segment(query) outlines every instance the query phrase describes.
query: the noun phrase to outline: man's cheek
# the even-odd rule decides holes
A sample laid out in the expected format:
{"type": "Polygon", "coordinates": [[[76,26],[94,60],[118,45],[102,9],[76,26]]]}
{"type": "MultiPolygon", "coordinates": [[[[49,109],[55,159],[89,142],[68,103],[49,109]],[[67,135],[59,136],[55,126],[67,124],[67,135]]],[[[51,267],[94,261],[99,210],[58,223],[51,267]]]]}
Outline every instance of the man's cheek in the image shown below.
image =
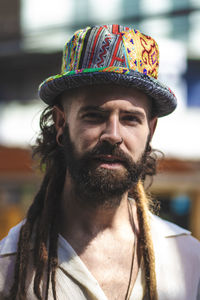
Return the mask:
{"type": "Polygon", "coordinates": [[[85,135],[87,136],[81,136],[81,138],[79,140],[79,148],[80,150],[86,152],[84,151],[89,151],[93,149],[97,144],[98,143],[98,139],[96,139],[90,135],[85,135]]]}

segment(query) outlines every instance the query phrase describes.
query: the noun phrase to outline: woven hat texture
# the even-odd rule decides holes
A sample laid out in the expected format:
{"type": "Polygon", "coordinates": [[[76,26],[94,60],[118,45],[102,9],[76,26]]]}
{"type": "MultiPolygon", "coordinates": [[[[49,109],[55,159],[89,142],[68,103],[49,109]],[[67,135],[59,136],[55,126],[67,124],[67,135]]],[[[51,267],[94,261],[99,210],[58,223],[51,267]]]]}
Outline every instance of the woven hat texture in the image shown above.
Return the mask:
{"type": "Polygon", "coordinates": [[[78,30],[66,44],[63,53],[63,60],[61,74],[49,77],[39,86],[39,95],[44,102],[50,105],[54,105],[56,97],[64,91],[74,88],[91,85],[100,84],[108,84],[112,83],[129,87],[135,87],[141,90],[148,95],[152,97],[153,101],[154,113],[159,117],[169,114],[176,108],[177,102],[174,93],[166,86],[158,80],[159,54],[158,46],[154,39],[141,33],[137,30],[119,25],[106,25],[89,27],[84,29],[78,30]]]}

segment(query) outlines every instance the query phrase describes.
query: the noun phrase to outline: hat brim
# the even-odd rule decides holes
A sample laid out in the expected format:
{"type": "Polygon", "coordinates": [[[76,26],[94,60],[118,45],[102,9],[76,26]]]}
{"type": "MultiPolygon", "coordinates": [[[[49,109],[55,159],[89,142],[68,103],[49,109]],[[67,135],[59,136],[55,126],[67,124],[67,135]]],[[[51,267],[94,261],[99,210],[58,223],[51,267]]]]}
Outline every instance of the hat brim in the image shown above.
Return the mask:
{"type": "Polygon", "coordinates": [[[50,77],[41,84],[39,88],[39,96],[46,104],[51,105],[55,105],[55,99],[58,95],[67,90],[80,87],[101,84],[109,84],[111,83],[127,87],[134,87],[142,91],[153,99],[153,109],[154,115],[160,117],[165,116],[173,112],[177,106],[177,102],[176,98],[174,94],[168,87],[164,85],[156,79],[145,74],[140,73],[136,71],[123,69],[119,71],[119,67],[115,70],[112,66],[112,71],[104,69],[90,69],[67,72],[63,74],[57,75],[50,77]]]}

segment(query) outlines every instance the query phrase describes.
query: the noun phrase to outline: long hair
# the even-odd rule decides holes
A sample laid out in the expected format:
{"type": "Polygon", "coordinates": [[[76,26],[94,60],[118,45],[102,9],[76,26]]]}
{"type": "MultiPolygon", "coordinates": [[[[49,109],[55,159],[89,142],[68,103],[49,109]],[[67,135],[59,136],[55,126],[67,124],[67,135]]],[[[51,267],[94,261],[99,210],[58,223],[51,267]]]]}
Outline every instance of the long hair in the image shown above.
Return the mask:
{"type": "MultiPolygon", "coordinates": [[[[53,106],[48,106],[41,115],[40,122],[41,132],[36,142],[36,146],[33,149],[33,157],[39,157],[41,169],[44,171],[44,177],[40,188],[34,199],[34,200],[27,213],[27,216],[24,224],[21,228],[18,244],[14,274],[14,279],[8,300],[18,300],[26,300],[26,280],[29,263],[31,247],[32,241],[34,245],[33,250],[33,264],[35,273],[34,278],[34,293],[39,300],[48,299],[48,292],[50,287],[52,288],[53,298],[56,300],[56,269],[58,265],[57,251],[58,231],[58,219],[61,194],[63,190],[67,167],[65,161],[63,150],[56,142],[56,131],[53,120],[53,106]],[[41,282],[45,279],[45,290],[41,290],[41,282]]],[[[138,216],[140,228],[140,236],[139,240],[144,261],[147,287],[150,300],[156,300],[156,284],[154,260],[154,255],[148,223],[148,200],[144,191],[143,184],[140,182],[133,193],[134,198],[136,199],[138,216]]],[[[152,153],[148,156],[145,174],[142,175],[142,182],[147,175],[154,175],[156,172],[156,156],[154,152],[150,150],[152,153]]]]}

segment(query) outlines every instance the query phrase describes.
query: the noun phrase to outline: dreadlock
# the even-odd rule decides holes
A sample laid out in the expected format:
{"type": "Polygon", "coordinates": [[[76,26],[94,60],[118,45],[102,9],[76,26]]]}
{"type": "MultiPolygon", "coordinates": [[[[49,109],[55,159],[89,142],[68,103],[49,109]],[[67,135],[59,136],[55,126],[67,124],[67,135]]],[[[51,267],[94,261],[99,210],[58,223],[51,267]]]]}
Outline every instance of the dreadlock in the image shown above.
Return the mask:
{"type": "Polygon", "coordinates": [[[57,261],[57,248],[58,230],[57,226],[58,222],[59,204],[64,183],[66,171],[64,156],[61,147],[58,146],[55,139],[56,131],[52,118],[52,107],[48,106],[43,112],[40,119],[40,123],[41,133],[37,140],[37,144],[33,149],[33,156],[40,156],[40,163],[41,169],[45,169],[45,174],[40,188],[34,200],[27,213],[26,221],[22,227],[20,233],[14,273],[14,280],[10,292],[9,299],[13,300],[17,299],[22,300],[26,299],[26,284],[25,279],[27,274],[29,258],[29,254],[32,249],[30,244],[34,242],[33,261],[35,270],[34,285],[34,292],[39,300],[48,299],[48,292],[51,279],[53,296],[56,300],[55,273],[58,262],[57,261]],[[42,292],[40,287],[41,281],[44,276],[45,268],[47,271],[47,281],[45,295],[42,292]]]}
{"type": "Polygon", "coordinates": [[[144,186],[144,182],[147,176],[151,179],[148,187],[150,187],[152,183],[152,176],[156,174],[157,158],[157,152],[163,155],[161,151],[152,150],[149,144],[148,147],[148,151],[150,155],[148,155],[145,164],[144,172],[146,173],[141,174],[141,179],[134,188],[130,190],[129,195],[131,197],[135,200],[137,207],[137,213],[139,225],[139,242],[140,252],[142,255],[144,263],[145,276],[147,292],[149,300],[158,300],[156,279],[155,266],[155,259],[153,245],[151,237],[149,218],[149,211],[158,212],[159,208],[159,203],[151,199],[149,195],[145,191],[144,186]]]}
{"type": "Polygon", "coordinates": [[[137,204],[137,211],[139,226],[139,245],[142,255],[144,262],[145,275],[146,283],[147,287],[148,299],[153,300],[158,300],[157,291],[156,280],[155,265],[155,261],[153,245],[150,232],[149,217],[149,212],[151,200],[147,196],[144,189],[142,182],[139,182],[133,192],[133,196],[137,204]]]}
{"type": "MultiPolygon", "coordinates": [[[[44,177],[40,188],[34,199],[34,200],[28,211],[24,225],[21,227],[15,264],[13,284],[10,291],[9,300],[27,300],[26,282],[27,272],[30,261],[30,250],[33,255],[33,264],[35,272],[34,279],[34,293],[39,300],[48,299],[48,292],[51,285],[54,300],[56,300],[56,269],[58,265],[57,249],[58,233],[59,204],[64,185],[66,171],[67,167],[63,150],[56,142],[56,131],[53,120],[53,106],[48,106],[41,115],[40,122],[41,133],[36,142],[36,146],[33,149],[33,157],[40,157],[40,168],[45,171],[44,177]],[[41,281],[46,280],[45,290],[41,290],[41,281]],[[32,251],[32,243],[35,244],[32,251]]],[[[147,212],[148,212],[148,199],[144,191],[143,185],[140,181],[136,189],[132,192],[137,204],[137,210],[140,228],[140,236],[139,240],[143,257],[144,258],[146,281],[150,300],[157,300],[154,255],[149,228],[147,212]]],[[[148,151],[155,155],[148,156],[145,174],[142,175],[142,182],[147,175],[154,175],[156,171],[156,155],[151,149],[148,151]]]]}

